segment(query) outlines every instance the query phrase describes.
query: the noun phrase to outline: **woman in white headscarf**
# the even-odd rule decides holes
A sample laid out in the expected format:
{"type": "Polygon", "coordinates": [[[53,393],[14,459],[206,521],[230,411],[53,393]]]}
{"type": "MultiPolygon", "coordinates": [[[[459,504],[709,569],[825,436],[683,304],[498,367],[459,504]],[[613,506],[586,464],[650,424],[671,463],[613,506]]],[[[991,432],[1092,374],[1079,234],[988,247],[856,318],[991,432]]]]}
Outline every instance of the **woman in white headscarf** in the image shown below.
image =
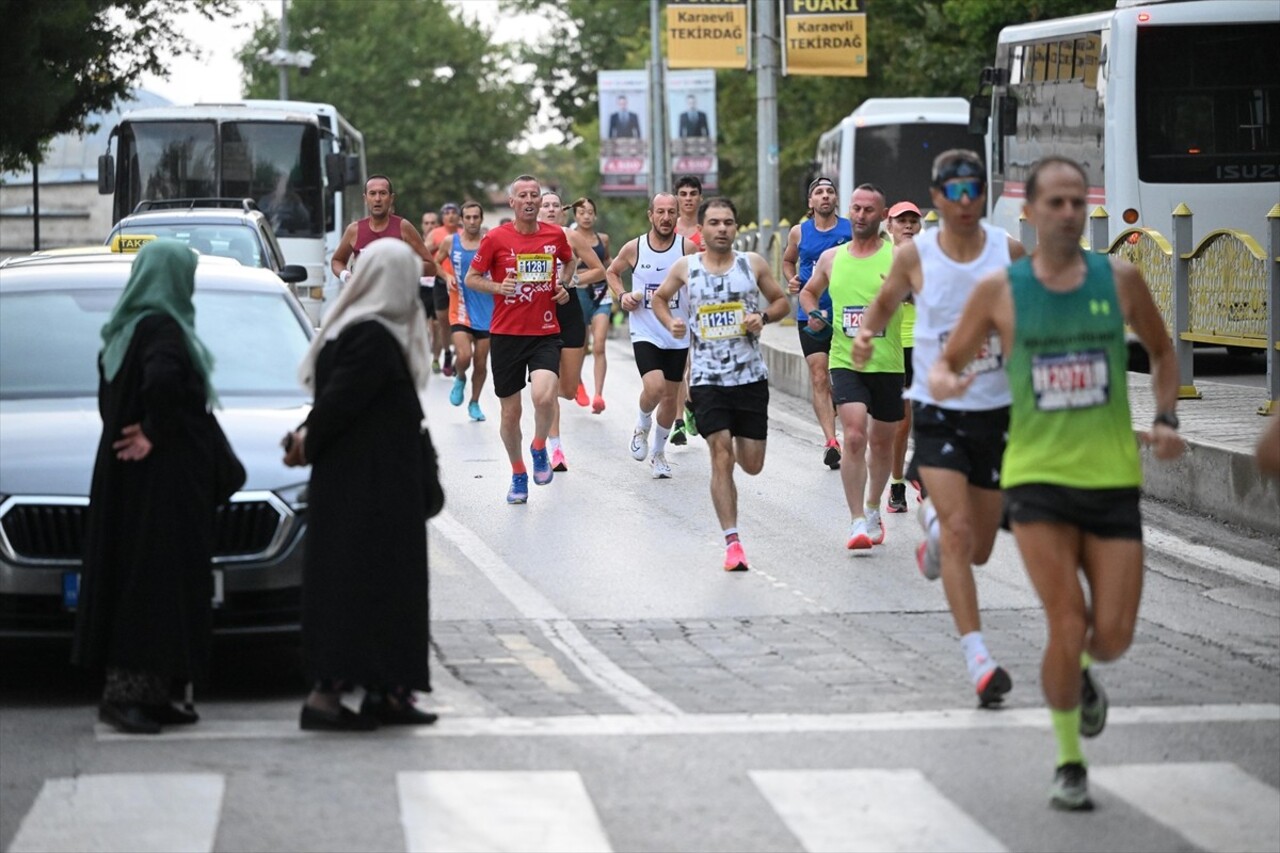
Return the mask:
{"type": "Polygon", "coordinates": [[[366,731],[382,724],[430,724],[436,717],[413,706],[413,692],[430,690],[427,561],[422,473],[421,398],[429,373],[427,329],[418,297],[419,258],[403,241],[380,240],[363,250],[358,268],[332,307],[299,370],[301,383],[314,394],[314,406],[304,425],[286,437],[286,464],[312,466],[303,585],[303,644],[306,672],[315,684],[301,711],[300,727],[310,730],[366,731]],[[357,685],[366,688],[359,714],[341,704],[341,693],[357,685]]]}

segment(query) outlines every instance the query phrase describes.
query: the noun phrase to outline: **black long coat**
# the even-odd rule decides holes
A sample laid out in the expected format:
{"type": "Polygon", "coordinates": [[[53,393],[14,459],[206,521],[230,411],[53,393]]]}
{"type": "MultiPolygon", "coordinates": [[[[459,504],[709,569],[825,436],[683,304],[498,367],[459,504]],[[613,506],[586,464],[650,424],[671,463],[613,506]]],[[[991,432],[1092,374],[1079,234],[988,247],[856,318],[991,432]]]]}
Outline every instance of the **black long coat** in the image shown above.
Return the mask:
{"type": "Polygon", "coordinates": [[[86,666],[111,666],[143,671],[184,681],[199,680],[205,672],[211,636],[212,558],[216,502],[215,454],[220,447],[220,432],[207,407],[204,381],[193,365],[180,326],[165,314],[144,317],[137,326],[121,368],[110,384],[100,375],[99,408],[104,426],[97,453],[86,520],[84,562],[72,659],[86,666]],[[118,460],[112,446],[126,426],[138,422],[154,446],[145,460],[128,462],[118,460]]]}
{"type": "Polygon", "coordinates": [[[308,525],[303,584],[303,645],[307,674],[313,679],[333,679],[373,687],[402,687],[430,690],[428,669],[429,635],[427,554],[419,426],[423,411],[398,341],[380,323],[371,320],[353,324],[321,349],[316,364],[314,406],[307,420],[305,454],[312,467],[309,491],[308,525]]]}

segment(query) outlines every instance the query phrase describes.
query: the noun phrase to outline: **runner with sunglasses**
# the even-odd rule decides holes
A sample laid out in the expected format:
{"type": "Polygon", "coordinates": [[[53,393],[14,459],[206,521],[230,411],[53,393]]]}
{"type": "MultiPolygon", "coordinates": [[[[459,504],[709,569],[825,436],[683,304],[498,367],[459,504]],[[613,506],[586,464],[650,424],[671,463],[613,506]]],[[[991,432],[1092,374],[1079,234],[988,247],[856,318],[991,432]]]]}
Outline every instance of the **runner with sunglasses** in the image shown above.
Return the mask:
{"type": "Polygon", "coordinates": [[[974,377],[963,393],[942,405],[929,394],[927,377],[978,281],[1025,255],[1023,248],[1002,229],[982,222],[987,173],[978,153],[954,148],[939,155],[933,163],[931,198],[941,217],[941,225],[898,247],[883,287],[865,315],[853,345],[853,364],[859,369],[872,357],[874,336],[883,331],[902,302],[913,294],[917,312],[913,352],[914,378],[905,396],[913,401],[914,461],[929,498],[920,507],[919,517],[927,535],[916,551],[921,573],[930,580],[940,578],[958,632],[967,668],[982,707],[999,704],[1012,685],[1010,676],[991,656],[983,639],[973,565],[983,565],[991,555],[1002,512],[1000,473],[1009,420],[1010,394],[999,337],[993,334],[964,372],[974,377]]]}

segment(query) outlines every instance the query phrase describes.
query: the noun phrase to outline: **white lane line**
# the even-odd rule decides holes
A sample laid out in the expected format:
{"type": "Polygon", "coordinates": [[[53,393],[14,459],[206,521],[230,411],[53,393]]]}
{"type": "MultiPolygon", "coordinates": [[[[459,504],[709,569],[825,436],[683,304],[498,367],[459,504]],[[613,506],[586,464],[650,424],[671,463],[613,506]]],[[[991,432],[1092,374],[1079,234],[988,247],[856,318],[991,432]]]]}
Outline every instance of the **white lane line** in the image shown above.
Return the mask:
{"type": "MultiPolygon", "coordinates": [[[[971,708],[849,714],[709,714],[655,715],[572,715],[545,717],[444,717],[434,726],[422,728],[394,728],[357,736],[363,739],[419,737],[540,737],[731,735],[945,731],[1015,729],[1050,729],[1049,713],[1043,708],[1015,708],[994,712],[971,708]]],[[[1280,723],[1280,705],[1274,704],[1207,705],[1110,707],[1108,726],[1147,725],[1200,725],[1214,723],[1280,723]]],[[[295,720],[218,721],[205,718],[196,726],[172,728],[156,736],[121,735],[99,723],[94,731],[98,741],[137,741],[257,739],[266,738],[331,738],[335,735],[299,731],[295,720]]]]}
{"type": "Polygon", "coordinates": [[[658,694],[621,668],[589,641],[566,615],[477,536],[447,511],[443,511],[430,522],[433,528],[452,542],[516,608],[524,617],[532,619],[549,641],[590,681],[626,709],[635,714],[679,715],[683,713],[678,706],[658,694]]]}
{"type": "Polygon", "coordinates": [[[589,795],[577,772],[559,771],[546,772],[432,771],[396,773],[402,825],[408,853],[511,851],[583,853],[612,850],[589,795]]]}
{"type": "Polygon", "coordinates": [[[917,769],[863,769],[859,770],[814,770],[750,771],[749,776],[808,853],[874,853],[879,850],[894,853],[1003,853],[1007,848],[964,811],[946,797],[917,769]]]}
{"type": "Polygon", "coordinates": [[[1275,852],[1280,849],[1280,791],[1256,779],[1230,762],[1130,764],[1115,766],[1090,766],[1090,781],[1123,799],[1152,819],[1176,831],[1197,847],[1207,850],[1275,852]]]}
{"type": "Polygon", "coordinates": [[[1143,530],[1144,544],[1149,548],[1175,559],[1212,570],[1242,581],[1260,584],[1275,590],[1280,589],[1280,572],[1274,567],[1225,553],[1212,547],[1194,543],[1168,532],[1144,525],[1143,530]]]}
{"type": "Polygon", "coordinates": [[[221,774],[140,773],[136,774],[96,774],[46,780],[32,807],[24,817],[9,849],[13,853],[32,853],[38,851],[189,851],[193,853],[212,851],[221,811],[225,782],[221,774]]]}

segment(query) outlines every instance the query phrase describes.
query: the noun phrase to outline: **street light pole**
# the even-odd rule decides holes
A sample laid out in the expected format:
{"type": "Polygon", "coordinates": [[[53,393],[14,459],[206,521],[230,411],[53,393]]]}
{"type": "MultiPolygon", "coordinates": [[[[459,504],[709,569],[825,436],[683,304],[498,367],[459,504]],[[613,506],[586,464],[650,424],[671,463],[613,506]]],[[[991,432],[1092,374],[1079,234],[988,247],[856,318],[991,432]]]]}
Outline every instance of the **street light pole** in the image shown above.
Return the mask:
{"type": "Polygon", "coordinates": [[[778,220],[778,149],[777,82],[778,75],[777,0],[756,0],[757,42],[756,59],[758,137],[757,141],[758,191],[758,219],[761,229],[761,245],[766,247],[778,220]]]}
{"type": "MultiPolygon", "coordinates": [[[[279,30],[279,50],[282,55],[287,55],[288,48],[287,0],[281,0],[281,16],[279,30]]],[[[279,99],[283,101],[288,99],[288,66],[281,63],[278,67],[278,77],[279,99]]]]}
{"type": "Polygon", "coordinates": [[[650,197],[657,192],[665,192],[670,190],[669,163],[666,150],[666,136],[663,62],[660,44],[660,0],[650,0],[651,55],[650,66],[650,149],[651,158],[650,181],[650,197]]]}

